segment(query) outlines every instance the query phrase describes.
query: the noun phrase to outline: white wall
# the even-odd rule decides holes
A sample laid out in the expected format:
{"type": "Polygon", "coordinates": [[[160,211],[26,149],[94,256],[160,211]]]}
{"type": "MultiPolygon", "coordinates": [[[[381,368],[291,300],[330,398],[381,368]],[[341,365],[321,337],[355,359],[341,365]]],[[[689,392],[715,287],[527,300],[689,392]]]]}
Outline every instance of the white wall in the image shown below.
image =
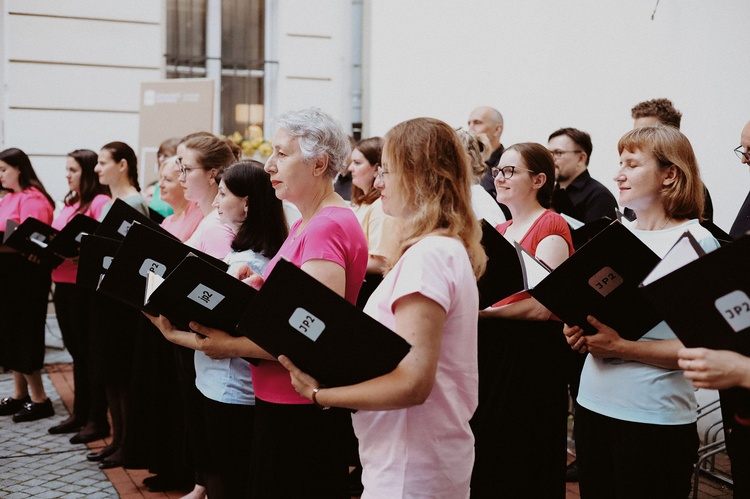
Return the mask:
{"type": "Polygon", "coordinates": [[[493,105],[503,113],[506,126],[502,140],[505,145],[523,141],[546,142],[549,133],[562,126],[572,126],[591,133],[594,145],[590,173],[611,188],[618,163],[616,142],[632,125],[629,109],[638,102],[659,97],[669,97],[683,113],[682,130],[691,139],[714,203],[716,223],[728,230],[750,186],[750,175],[731,152],[739,143],[740,130],[750,118],[750,65],[747,58],[747,31],[742,23],[750,13],[748,0],[660,0],[654,19],[650,20],[656,0],[571,0],[567,1],[469,0],[460,3],[443,0],[374,0],[366,3],[365,64],[365,136],[382,134],[399,121],[418,116],[434,116],[456,126],[464,124],[470,111],[478,105],[493,105]]]}
{"type": "Polygon", "coordinates": [[[112,0],[96,1],[80,0],[52,1],[0,0],[2,33],[0,71],[3,86],[0,115],[0,148],[17,147],[29,154],[36,171],[53,197],[59,201],[68,190],[64,175],[65,155],[74,149],[87,148],[97,151],[105,143],[116,140],[124,141],[137,150],[140,81],[160,79],[163,75],[164,33],[164,1],[134,0],[123,2],[112,0]]]}

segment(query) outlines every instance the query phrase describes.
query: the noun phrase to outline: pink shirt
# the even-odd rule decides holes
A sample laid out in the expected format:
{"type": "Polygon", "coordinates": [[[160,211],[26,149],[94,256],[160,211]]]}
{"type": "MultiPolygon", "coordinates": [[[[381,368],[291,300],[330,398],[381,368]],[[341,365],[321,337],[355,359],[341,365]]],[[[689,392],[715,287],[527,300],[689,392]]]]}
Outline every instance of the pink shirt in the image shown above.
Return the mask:
{"type": "Polygon", "coordinates": [[[424,497],[454,499],[468,498],[474,458],[474,439],[469,422],[478,404],[477,326],[478,294],[475,275],[463,244],[457,239],[441,236],[429,236],[419,241],[405,252],[370,298],[363,311],[395,331],[394,303],[402,297],[418,293],[436,302],[446,313],[434,386],[424,404],[397,410],[371,411],[359,410],[351,416],[358,439],[365,491],[362,498],[424,497]]]}
{"type": "MultiPolygon", "coordinates": [[[[57,268],[53,269],[51,274],[53,282],[66,283],[75,283],[78,265],[66,258],[57,268]]],[[[50,226],[57,230],[61,230],[79,213],[78,209],[81,203],[77,202],[72,205],[65,205],[50,226]]],[[[105,204],[110,201],[110,197],[103,194],[98,194],[92,201],[83,214],[96,220],[98,220],[105,204]]]]}
{"type": "Polygon", "coordinates": [[[198,226],[204,217],[202,212],[198,204],[194,202],[188,202],[185,212],[180,217],[176,219],[174,214],[168,216],[162,221],[161,226],[166,230],[175,236],[183,242],[187,241],[195,231],[198,226]]]}
{"type": "MultiPolygon", "coordinates": [[[[270,275],[275,265],[282,256],[299,267],[309,260],[320,259],[336,263],[346,270],[345,298],[354,305],[365,276],[368,257],[367,244],[361,226],[351,209],[342,207],[327,207],[314,216],[298,236],[293,237],[303,220],[299,220],[290,228],[290,235],[266,268],[265,277],[270,275]]],[[[289,372],[277,362],[262,360],[255,366],[251,365],[252,376],[256,397],[267,402],[282,404],[310,404],[311,402],[297,394],[290,382],[289,372]]]]}
{"type": "Polygon", "coordinates": [[[236,236],[231,228],[221,222],[217,210],[213,210],[201,220],[194,232],[185,242],[186,245],[199,250],[222,261],[231,250],[231,244],[236,236]]]}
{"type": "Polygon", "coordinates": [[[37,219],[44,223],[49,224],[52,222],[54,208],[46,197],[36,187],[30,187],[20,192],[11,192],[5,195],[0,201],[0,228],[5,232],[7,220],[11,219],[21,224],[27,218],[32,217],[37,219]]]}

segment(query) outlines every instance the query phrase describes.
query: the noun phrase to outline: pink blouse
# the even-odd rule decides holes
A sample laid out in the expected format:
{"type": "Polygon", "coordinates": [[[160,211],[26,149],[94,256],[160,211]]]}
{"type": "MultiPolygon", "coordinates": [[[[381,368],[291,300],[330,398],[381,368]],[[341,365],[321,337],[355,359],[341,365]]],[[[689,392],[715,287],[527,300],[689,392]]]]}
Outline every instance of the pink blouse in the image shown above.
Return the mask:
{"type": "Polygon", "coordinates": [[[0,227],[5,231],[8,218],[16,222],[21,223],[27,218],[33,217],[47,224],[51,224],[53,216],[54,208],[46,198],[36,187],[30,187],[20,192],[11,192],[5,195],[0,201],[0,227]]]}

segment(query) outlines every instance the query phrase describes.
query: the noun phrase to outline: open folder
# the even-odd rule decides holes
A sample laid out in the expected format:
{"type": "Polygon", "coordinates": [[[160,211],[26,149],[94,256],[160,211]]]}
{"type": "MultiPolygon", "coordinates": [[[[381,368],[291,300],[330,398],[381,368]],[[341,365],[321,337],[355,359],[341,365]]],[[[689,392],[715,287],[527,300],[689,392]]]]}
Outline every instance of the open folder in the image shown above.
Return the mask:
{"type": "Polygon", "coordinates": [[[253,288],[191,252],[165,279],[153,272],[149,273],[145,299],[145,306],[169,319],[179,330],[189,331],[189,322],[194,321],[202,325],[222,330],[234,335],[238,335],[235,330],[245,310],[249,307],[258,292],[253,288]]]}
{"type": "Polygon", "coordinates": [[[127,233],[97,289],[98,291],[133,307],[158,315],[154,310],[144,304],[144,292],[149,271],[165,277],[176,268],[188,254],[192,253],[223,271],[229,267],[224,262],[190,247],[172,237],[145,226],[138,222],[134,222],[127,233]]]}
{"type": "Polygon", "coordinates": [[[350,385],[390,373],[410,351],[410,345],[403,338],[360,310],[330,289],[291,263],[282,259],[276,265],[236,329],[274,356],[286,355],[301,369],[326,386],[350,385]]]}
{"type": "Polygon", "coordinates": [[[481,276],[477,283],[479,294],[479,310],[484,309],[507,297],[532,287],[549,274],[550,269],[523,249],[518,243],[511,243],[486,221],[481,221],[483,234],[481,242],[488,257],[485,273],[481,276]]]}
{"type": "Polygon", "coordinates": [[[121,240],[125,238],[134,222],[136,222],[175,240],[179,240],[163,228],[157,223],[128,204],[121,199],[117,198],[97,229],[95,235],[112,239],[121,240]]]}
{"type": "Polygon", "coordinates": [[[625,339],[637,340],[662,320],[660,315],[638,289],[639,284],[660,261],[658,256],[618,221],[614,221],[560,265],[547,277],[528,292],[565,323],[582,327],[585,334],[593,334],[597,331],[588,323],[586,318],[589,314],[614,329],[625,339]]]}
{"type": "Polygon", "coordinates": [[[76,279],[78,285],[92,290],[96,290],[103,276],[109,267],[120,245],[120,241],[103,237],[91,235],[83,235],[81,241],[80,254],[76,279]]]}
{"type": "MultiPolygon", "coordinates": [[[[750,357],[750,235],[745,235],[736,241],[705,255],[696,251],[691,252],[691,247],[684,243],[679,247],[675,245],[665,257],[664,262],[676,261],[670,271],[657,273],[658,269],[643,282],[642,292],[659,310],[667,323],[686,347],[705,347],[715,349],[730,349],[750,357]]],[[[689,234],[680,239],[693,239],[689,234]]]]}
{"type": "Polygon", "coordinates": [[[51,268],[56,268],[64,259],[49,249],[50,242],[59,232],[47,224],[33,217],[27,218],[12,231],[4,244],[14,249],[27,256],[32,255],[38,259],[41,265],[51,268]]]}

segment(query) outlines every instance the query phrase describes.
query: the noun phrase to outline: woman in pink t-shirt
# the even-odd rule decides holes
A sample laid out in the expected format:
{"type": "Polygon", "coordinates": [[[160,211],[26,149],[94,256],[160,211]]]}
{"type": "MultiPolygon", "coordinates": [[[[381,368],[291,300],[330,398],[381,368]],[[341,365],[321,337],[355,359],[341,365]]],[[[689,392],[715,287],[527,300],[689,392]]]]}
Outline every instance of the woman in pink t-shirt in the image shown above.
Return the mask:
{"type": "Polygon", "coordinates": [[[185,197],[185,192],[179,181],[180,173],[177,156],[172,156],[161,163],[159,171],[160,175],[159,185],[160,193],[160,199],[165,202],[172,208],[173,212],[162,221],[161,226],[184,242],[190,238],[204,217],[199,204],[194,201],[188,201],[185,197]]]}
{"type": "Polygon", "coordinates": [[[484,272],[486,257],[480,242],[481,231],[472,211],[470,189],[472,179],[461,144],[453,129],[443,122],[428,118],[419,118],[398,124],[387,133],[376,186],[380,189],[384,211],[400,220],[402,227],[397,260],[365,307],[365,311],[406,339],[413,347],[392,373],[355,385],[331,388],[323,387],[282,356],[279,361],[292,373],[293,385],[300,394],[322,409],[334,406],[358,410],[352,417],[359,443],[363,472],[364,498],[420,497],[460,499],[468,498],[475,443],[468,423],[477,405],[478,380],[476,350],[478,296],[476,278],[484,272]]]}
{"type": "MultiPolygon", "coordinates": [[[[48,430],[51,434],[79,432],[71,438],[71,443],[84,443],[103,438],[109,435],[106,397],[100,386],[91,381],[91,360],[89,348],[89,336],[91,332],[88,314],[80,312],[89,309],[92,300],[91,291],[75,284],[78,267],[76,259],[66,259],[52,271],[52,280],[55,284],[54,299],[56,315],[65,346],[73,359],[74,403],[72,412],[66,420],[48,430]]],[[[105,204],[110,200],[108,188],[100,184],[95,169],[99,156],[93,151],[82,149],[69,153],[65,167],[69,191],[64,200],[64,206],[52,224],[53,229],[62,230],[78,213],[98,220],[105,204]]]]}
{"type": "MultiPolygon", "coordinates": [[[[54,415],[54,409],[44,390],[41,373],[45,350],[45,328],[47,303],[51,282],[49,269],[32,262],[25,256],[6,246],[0,246],[0,274],[4,283],[0,286],[0,366],[14,372],[14,395],[0,400],[0,416],[13,415],[13,422],[33,421],[54,415]]],[[[0,229],[5,232],[7,220],[22,223],[26,218],[33,217],[47,224],[51,224],[54,208],[54,202],[39,180],[27,155],[19,149],[11,148],[0,152],[0,179],[3,189],[9,192],[0,200],[0,229]]]]}

